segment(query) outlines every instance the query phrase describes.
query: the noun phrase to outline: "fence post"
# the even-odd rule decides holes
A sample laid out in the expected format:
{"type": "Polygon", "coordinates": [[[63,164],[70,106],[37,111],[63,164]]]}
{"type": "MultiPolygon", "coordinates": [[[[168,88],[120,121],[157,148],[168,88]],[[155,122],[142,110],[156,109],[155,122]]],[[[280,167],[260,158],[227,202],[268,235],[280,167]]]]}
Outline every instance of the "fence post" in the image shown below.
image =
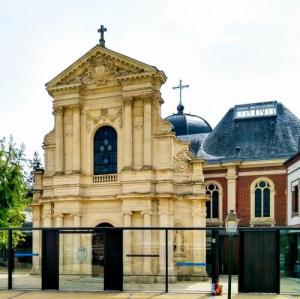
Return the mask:
{"type": "Polygon", "coordinates": [[[165,273],[165,292],[168,293],[168,261],[169,263],[168,258],[168,229],[165,229],[165,258],[166,256],[165,263],[166,268],[165,273]]]}
{"type": "Polygon", "coordinates": [[[12,231],[10,228],[8,231],[8,289],[12,289],[12,276],[14,264],[14,254],[12,246],[12,231]]]}

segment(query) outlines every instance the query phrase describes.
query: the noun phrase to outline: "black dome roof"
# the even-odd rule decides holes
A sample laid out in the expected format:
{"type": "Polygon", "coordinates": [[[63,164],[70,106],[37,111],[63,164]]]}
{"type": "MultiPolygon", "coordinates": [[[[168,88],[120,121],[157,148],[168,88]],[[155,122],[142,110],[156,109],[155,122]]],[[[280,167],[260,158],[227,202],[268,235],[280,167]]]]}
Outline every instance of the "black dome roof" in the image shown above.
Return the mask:
{"type": "Polygon", "coordinates": [[[180,102],[177,107],[178,113],[166,117],[166,120],[170,122],[173,126],[175,132],[177,136],[204,133],[208,133],[212,131],[212,129],[208,122],[202,118],[198,116],[190,114],[183,113],[184,107],[180,102]]]}

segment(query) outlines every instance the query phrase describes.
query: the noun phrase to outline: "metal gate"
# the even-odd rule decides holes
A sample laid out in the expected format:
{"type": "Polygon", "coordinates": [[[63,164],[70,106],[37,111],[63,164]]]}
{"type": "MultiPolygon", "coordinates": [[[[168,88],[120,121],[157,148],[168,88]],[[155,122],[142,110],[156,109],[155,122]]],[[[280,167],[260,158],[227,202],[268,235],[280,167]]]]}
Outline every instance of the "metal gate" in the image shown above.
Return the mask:
{"type": "MultiPolygon", "coordinates": [[[[104,290],[114,290],[123,291],[123,230],[118,228],[114,229],[107,229],[97,230],[97,232],[103,232],[105,241],[104,244],[104,290]]],[[[42,289],[52,289],[59,290],[59,234],[64,232],[61,232],[57,229],[44,229],[42,235],[42,289]]],[[[74,234],[79,234],[83,232],[79,231],[71,232],[74,234]]]]}

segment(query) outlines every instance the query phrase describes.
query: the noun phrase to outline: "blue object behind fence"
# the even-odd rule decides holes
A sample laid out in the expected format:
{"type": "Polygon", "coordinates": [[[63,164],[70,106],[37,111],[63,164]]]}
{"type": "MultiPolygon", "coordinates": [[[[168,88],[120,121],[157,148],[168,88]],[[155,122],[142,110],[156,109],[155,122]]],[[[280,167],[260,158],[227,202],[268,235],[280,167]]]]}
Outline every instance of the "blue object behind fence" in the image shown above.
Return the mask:
{"type": "Polygon", "coordinates": [[[205,266],[208,264],[204,263],[200,263],[186,262],[178,262],[177,261],[176,266],[205,266]]]}
{"type": "Polygon", "coordinates": [[[37,256],[40,254],[36,253],[15,253],[15,257],[28,257],[37,256]]]}

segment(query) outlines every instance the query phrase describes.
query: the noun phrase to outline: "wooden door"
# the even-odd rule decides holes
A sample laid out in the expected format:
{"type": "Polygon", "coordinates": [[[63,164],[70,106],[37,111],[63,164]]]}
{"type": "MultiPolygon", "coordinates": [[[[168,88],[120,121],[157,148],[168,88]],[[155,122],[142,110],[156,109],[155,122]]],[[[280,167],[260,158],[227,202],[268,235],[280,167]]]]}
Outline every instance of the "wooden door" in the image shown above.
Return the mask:
{"type": "Polygon", "coordinates": [[[279,234],[277,231],[240,231],[240,258],[239,281],[239,292],[248,292],[271,293],[279,293],[280,289],[279,284],[279,234]]]}

